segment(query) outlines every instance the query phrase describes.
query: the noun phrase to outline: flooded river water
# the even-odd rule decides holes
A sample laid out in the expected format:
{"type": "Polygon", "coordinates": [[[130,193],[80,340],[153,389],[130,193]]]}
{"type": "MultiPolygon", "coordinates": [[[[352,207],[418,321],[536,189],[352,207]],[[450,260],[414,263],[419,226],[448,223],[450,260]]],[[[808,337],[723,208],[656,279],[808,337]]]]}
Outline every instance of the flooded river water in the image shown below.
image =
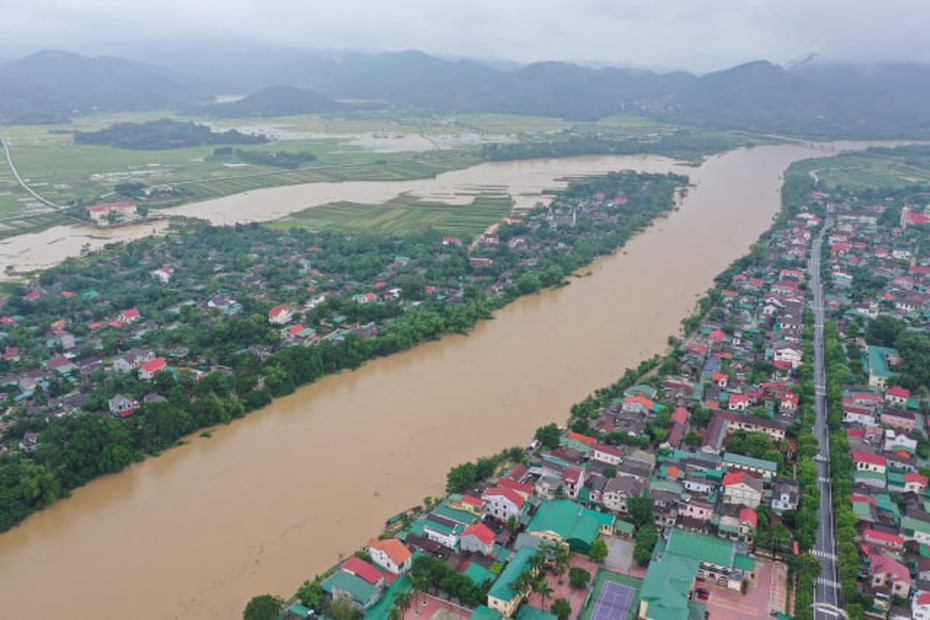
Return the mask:
{"type": "MultiPolygon", "coordinates": [[[[417,193],[449,193],[458,185],[505,185],[528,199],[561,176],[620,168],[688,173],[694,183],[680,209],[630,242],[622,253],[598,261],[587,277],[573,278],[570,286],[517,301],[466,336],[452,336],[323,380],[213,433],[212,438],[195,437],[185,446],[93,482],[0,537],[0,616],[7,618],[237,618],[249,597],[266,591],[289,596],[301,583],[378,534],[386,517],[442,491],[446,471],[455,464],[514,445],[525,445],[538,425],[566,419],[570,405],[648,356],[662,351],[712,277],[745,251],[778,212],[781,175],[791,161],[824,153],[801,146],[785,145],[735,151],[711,158],[698,168],[679,168],[663,158],[591,158],[487,165],[405,185],[417,193]]],[[[178,208],[186,214],[233,219],[263,219],[334,199],[368,202],[392,197],[401,185],[348,183],[279,188],[178,208]]]]}

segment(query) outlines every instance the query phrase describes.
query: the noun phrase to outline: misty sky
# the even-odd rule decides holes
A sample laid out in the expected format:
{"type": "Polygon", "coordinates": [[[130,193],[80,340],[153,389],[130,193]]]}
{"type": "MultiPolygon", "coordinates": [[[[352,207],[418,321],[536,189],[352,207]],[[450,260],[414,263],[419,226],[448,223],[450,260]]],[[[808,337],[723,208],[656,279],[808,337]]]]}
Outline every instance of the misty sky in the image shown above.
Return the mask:
{"type": "Polygon", "coordinates": [[[315,0],[160,0],[156,2],[125,0],[0,0],[0,55],[18,56],[42,49],[64,49],[90,54],[117,54],[125,50],[189,39],[233,40],[322,49],[400,50],[417,49],[436,54],[504,58],[522,61],[547,60],[595,60],[643,66],[709,71],[756,59],[785,63],[814,52],[829,59],[865,61],[900,60],[930,61],[930,0],[315,0]]]}

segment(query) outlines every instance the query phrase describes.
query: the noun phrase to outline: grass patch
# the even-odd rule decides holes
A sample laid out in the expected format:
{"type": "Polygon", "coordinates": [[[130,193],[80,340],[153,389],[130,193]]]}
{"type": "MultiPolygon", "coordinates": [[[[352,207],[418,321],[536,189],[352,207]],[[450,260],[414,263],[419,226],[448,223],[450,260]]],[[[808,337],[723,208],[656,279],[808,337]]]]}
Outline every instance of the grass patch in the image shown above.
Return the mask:
{"type": "Polygon", "coordinates": [[[495,193],[479,193],[468,204],[456,205],[439,202],[424,202],[413,196],[405,194],[383,204],[369,205],[345,202],[333,203],[303,210],[287,218],[277,225],[286,227],[299,226],[308,228],[353,231],[365,230],[399,234],[428,230],[437,230],[466,237],[477,235],[509,214],[513,205],[510,195],[495,193]]]}
{"type": "Polygon", "coordinates": [[[842,154],[832,158],[807,160],[794,164],[796,173],[814,176],[818,181],[820,189],[830,190],[840,186],[852,191],[859,191],[880,187],[894,189],[901,189],[909,186],[930,184],[930,150],[923,148],[902,147],[897,149],[884,149],[842,154]]]}

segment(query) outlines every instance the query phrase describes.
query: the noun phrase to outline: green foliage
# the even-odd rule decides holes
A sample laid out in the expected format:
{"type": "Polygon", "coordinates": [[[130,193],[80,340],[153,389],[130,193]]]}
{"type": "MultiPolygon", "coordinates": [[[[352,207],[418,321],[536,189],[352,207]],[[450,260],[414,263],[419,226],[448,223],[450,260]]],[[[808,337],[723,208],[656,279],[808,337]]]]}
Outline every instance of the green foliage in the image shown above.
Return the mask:
{"type": "Polygon", "coordinates": [[[325,599],[325,593],[321,584],[315,580],[313,581],[305,581],[296,593],[297,598],[305,605],[315,610],[320,610],[325,599]]]}
{"type": "Polygon", "coordinates": [[[539,441],[542,446],[550,450],[556,449],[559,445],[560,438],[561,434],[558,425],[554,423],[551,423],[537,429],[534,436],[535,440],[539,441]]]}
{"type": "Polygon", "coordinates": [[[589,556],[597,562],[602,562],[608,556],[608,548],[604,540],[598,537],[592,544],[588,552],[589,556]]]}
{"type": "Polygon", "coordinates": [[[447,493],[459,493],[471,489],[475,484],[493,476],[500,465],[508,461],[517,462],[523,457],[523,450],[518,447],[514,447],[504,450],[491,457],[481,457],[474,463],[470,462],[455,466],[447,473],[447,480],[446,489],[447,493]]]}
{"type": "Polygon", "coordinates": [[[316,161],[317,157],[313,153],[307,152],[271,151],[253,151],[241,149],[236,149],[235,153],[238,158],[244,162],[259,165],[265,165],[295,170],[305,163],[316,161]]]}
{"type": "Polygon", "coordinates": [[[658,533],[654,526],[649,525],[641,528],[637,532],[633,555],[634,560],[640,565],[644,566],[648,565],[651,559],[654,547],[658,539],[658,533]]]}
{"type": "Polygon", "coordinates": [[[569,582],[572,587],[580,589],[586,587],[592,577],[589,571],[579,567],[571,567],[569,570],[569,582]]]}
{"type": "MultiPolygon", "coordinates": [[[[866,328],[866,340],[867,344],[888,347],[893,347],[898,337],[903,331],[905,326],[902,321],[894,317],[882,314],[867,323],[866,328]]],[[[884,286],[884,279],[880,283],[884,286]]]]}
{"type": "Polygon", "coordinates": [[[553,602],[549,610],[561,620],[565,620],[571,616],[572,612],[571,606],[568,600],[564,598],[556,598],[553,602]]]}
{"type": "Polygon", "coordinates": [[[628,516],[637,529],[647,525],[651,525],[654,521],[654,500],[648,496],[634,496],[629,498],[627,502],[628,516]]]}
{"type": "Polygon", "coordinates": [[[184,123],[168,119],[139,123],[128,122],[115,124],[95,132],[74,131],[74,140],[76,144],[89,144],[104,145],[127,149],[165,149],[223,144],[259,144],[269,141],[265,136],[245,134],[233,129],[222,132],[214,132],[208,126],[191,122],[184,123]]]}
{"type": "Polygon", "coordinates": [[[429,588],[443,592],[450,598],[457,599],[467,606],[474,607],[484,602],[491,584],[487,582],[483,584],[475,584],[472,580],[449,567],[440,559],[429,556],[416,556],[413,561],[410,575],[416,589],[421,590],[429,588]]]}
{"type": "Polygon", "coordinates": [[[278,614],[283,607],[284,601],[279,597],[268,594],[264,594],[253,597],[246,606],[243,615],[243,620],[276,620],[278,614]]]}

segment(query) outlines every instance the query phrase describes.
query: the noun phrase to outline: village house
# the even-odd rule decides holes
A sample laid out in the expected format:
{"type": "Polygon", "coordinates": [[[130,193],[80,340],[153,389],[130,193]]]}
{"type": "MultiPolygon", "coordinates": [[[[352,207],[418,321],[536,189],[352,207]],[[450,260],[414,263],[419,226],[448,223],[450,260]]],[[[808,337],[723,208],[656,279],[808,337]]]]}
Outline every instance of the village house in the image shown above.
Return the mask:
{"type": "Polygon", "coordinates": [[[482,522],[477,522],[465,528],[459,541],[461,551],[477,553],[486,556],[491,556],[493,551],[495,536],[494,531],[482,522]]]}
{"type": "Polygon", "coordinates": [[[505,522],[511,517],[516,517],[520,515],[525,502],[524,498],[511,489],[500,487],[493,487],[486,490],[482,495],[481,499],[485,502],[484,509],[485,514],[501,522],[505,522]]]}
{"type": "Polygon", "coordinates": [[[410,569],[412,560],[412,554],[402,542],[395,538],[388,538],[386,539],[372,539],[369,543],[367,549],[374,563],[384,569],[394,574],[404,573],[410,569]]]}
{"type": "Polygon", "coordinates": [[[124,219],[137,215],[137,208],[135,204],[130,202],[115,202],[113,203],[106,203],[87,206],[86,210],[89,216],[95,223],[100,224],[108,222],[117,219],[124,219]]]}
{"type": "Polygon", "coordinates": [[[737,504],[752,508],[757,507],[761,502],[763,490],[763,484],[761,480],[744,471],[740,471],[727,474],[724,476],[722,484],[724,492],[723,501],[730,504],[737,504]]]}

